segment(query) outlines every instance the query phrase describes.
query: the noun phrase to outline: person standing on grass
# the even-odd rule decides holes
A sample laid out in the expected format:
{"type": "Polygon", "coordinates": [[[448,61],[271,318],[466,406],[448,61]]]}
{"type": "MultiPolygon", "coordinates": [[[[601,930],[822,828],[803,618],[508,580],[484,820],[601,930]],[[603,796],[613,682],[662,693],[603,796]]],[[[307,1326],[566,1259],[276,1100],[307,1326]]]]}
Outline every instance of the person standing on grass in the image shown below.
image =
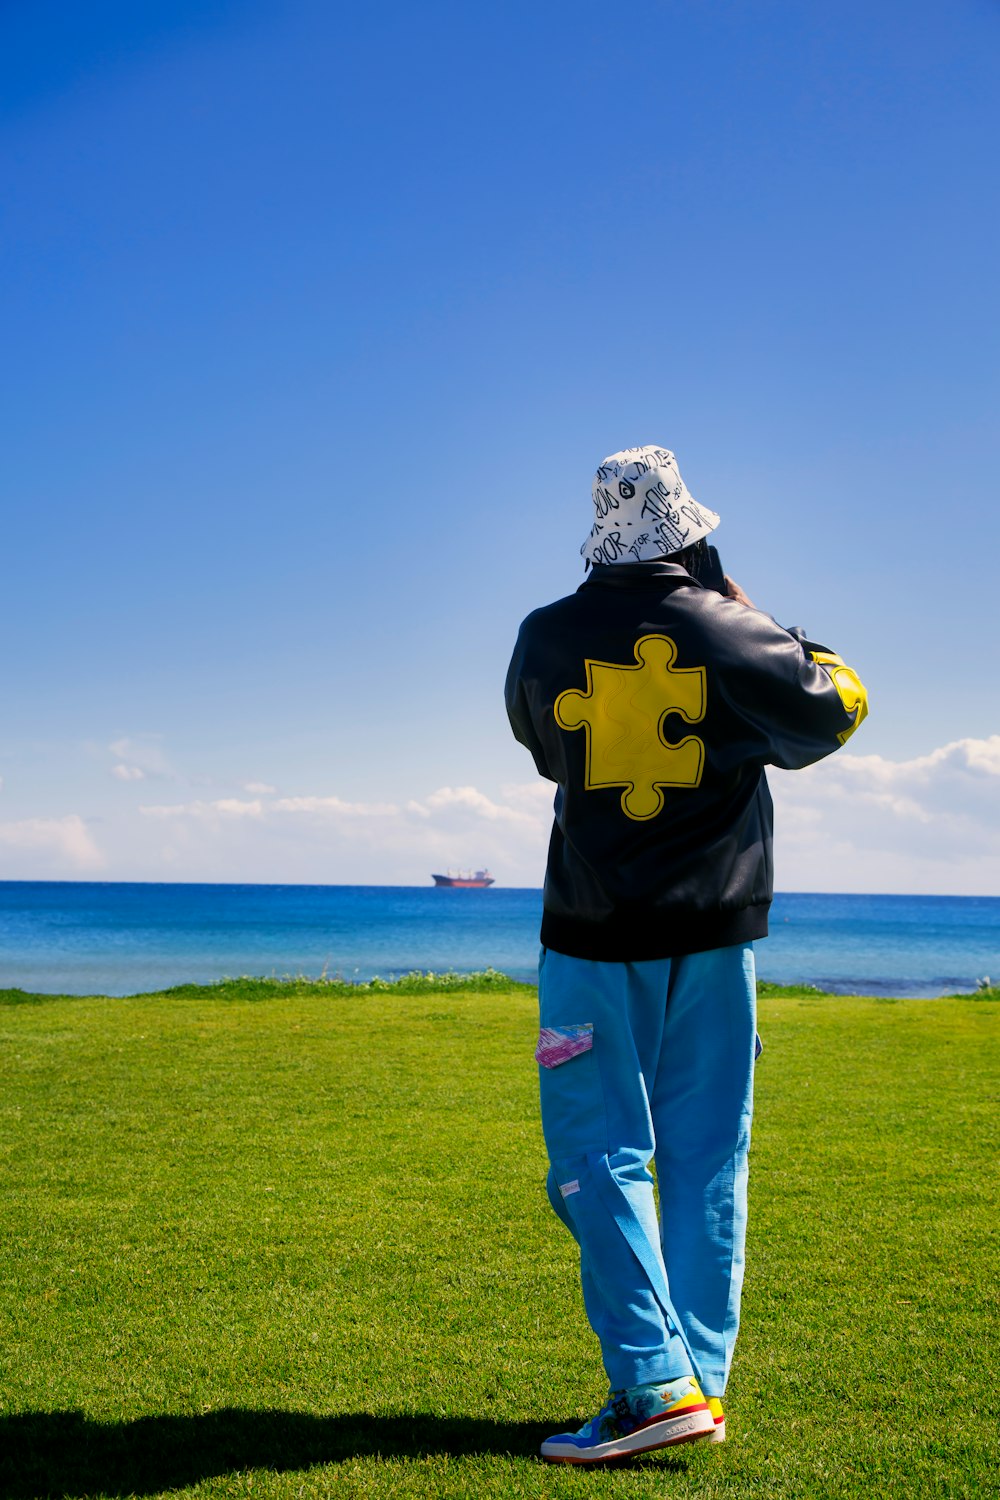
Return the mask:
{"type": "Polygon", "coordinates": [[[831,652],[778,625],[724,575],[706,539],[720,519],[689,495],[670,450],[646,445],[606,457],[593,482],[595,521],[581,550],[591,571],[576,593],[531,613],[521,627],[506,681],[506,704],[514,734],[557,788],[545,881],[539,971],[541,1116],[550,1165],[547,1187],[553,1209],[579,1243],[583,1299],[610,1380],[610,1396],[592,1421],[542,1443],[543,1458],[585,1465],[695,1439],[725,1440],[722,1404],[737,1332],[743,1271],[756,1018],[753,941],[765,936],[772,893],[772,808],[763,767],[802,768],[839,748],[867,714],[866,693],[856,674],[831,652]],[[649,1164],[655,1159],[659,1213],[649,1164]]]}

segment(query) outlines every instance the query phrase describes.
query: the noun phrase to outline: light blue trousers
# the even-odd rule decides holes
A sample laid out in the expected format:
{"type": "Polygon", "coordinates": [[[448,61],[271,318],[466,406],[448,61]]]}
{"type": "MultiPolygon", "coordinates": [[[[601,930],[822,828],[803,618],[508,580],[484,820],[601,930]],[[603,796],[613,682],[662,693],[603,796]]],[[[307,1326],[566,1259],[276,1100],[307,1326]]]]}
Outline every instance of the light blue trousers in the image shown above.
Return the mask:
{"type": "Polygon", "coordinates": [[[541,1116],[549,1159],[548,1192],[553,1208],[579,1243],[584,1304],[601,1349],[612,1390],[694,1373],[707,1396],[723,1395],[736,1339],[743,1277],[748,1166],[754,1066],[756,992],[753,950],[749,943],[678,958],[632,963],[593,962],[543,949],[539,966],[541,1116]],[[656,1187],[649,1167],[655,1157],[656,1187]]]}

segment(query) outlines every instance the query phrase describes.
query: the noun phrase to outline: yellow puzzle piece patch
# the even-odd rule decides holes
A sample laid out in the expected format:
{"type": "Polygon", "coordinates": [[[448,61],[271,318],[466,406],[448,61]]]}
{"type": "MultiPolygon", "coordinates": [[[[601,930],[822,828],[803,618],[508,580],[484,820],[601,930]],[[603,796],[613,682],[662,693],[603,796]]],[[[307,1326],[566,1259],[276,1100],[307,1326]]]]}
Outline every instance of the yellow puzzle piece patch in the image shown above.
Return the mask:
{"type": "Polygon", "coordinates": [[[675,668],[677,649],[671,638],[653,633],[638,640],[634,648],[636,666],[586,660],[587,691],[565,690],[554,703],[555,720],[564,730],[586,729],[586,790],[624,786],[621,805],[626,815],[636,821],[654,818],[664,806],[662,787],[697,787],[704,769],[704,741],[690,734],[674,745],[663,739],[662,728],[666,714],[677,713],[690,724],[704,719],[706,702],[706,672],[703,667],[675,668]]]}
{"type": "Polygon", "coordinates": [[[867,691],[854,670],[846,665],[840,656],[829,652],[811,652],[812,659],[819,664],[825,665],[846,711],[854,717],[854,721],[849,728],[837,736],[839,742],[843,745],[868,714],[867,691]]]}

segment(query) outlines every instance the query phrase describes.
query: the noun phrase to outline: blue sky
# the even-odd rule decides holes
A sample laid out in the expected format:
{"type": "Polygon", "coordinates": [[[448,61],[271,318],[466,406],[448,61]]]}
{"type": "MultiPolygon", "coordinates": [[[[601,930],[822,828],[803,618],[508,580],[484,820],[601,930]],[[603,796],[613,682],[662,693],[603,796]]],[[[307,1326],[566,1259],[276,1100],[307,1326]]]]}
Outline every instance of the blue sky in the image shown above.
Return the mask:
{"type": "Polygon", "coordinates": [[[996,892],[1000,875],[1000,717],[997,698],[998,196],[1000,5],[993,0],[847,0],[835,7],[784,0],[662,0],[339,6],[304,0],[153,4],[20,2],[0,16],[3,301],[4,721],[0,744],[0,876],[424,882],[433,867],[488,862],[504,884],[540,884],[550,796],[507,731],[500,686],[519,619],[579,583],[592,470],[607,451],[653,441],[674,448],[690,491],[724,517],[716,539],[727,566],[761,607],[839,650],[869,683],[873,713],[846,753],[798,778],[776,777],[779,887],[996,892]]]}

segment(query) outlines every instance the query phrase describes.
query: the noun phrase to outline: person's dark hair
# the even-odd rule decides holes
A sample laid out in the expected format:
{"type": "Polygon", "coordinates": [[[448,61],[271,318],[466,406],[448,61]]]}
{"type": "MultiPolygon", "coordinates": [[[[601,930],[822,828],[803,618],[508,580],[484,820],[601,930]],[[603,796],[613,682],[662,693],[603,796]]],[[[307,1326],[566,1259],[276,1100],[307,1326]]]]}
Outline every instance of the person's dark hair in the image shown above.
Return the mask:
{"type": "MultiPolygon", "coordinates": [[[[706,538],[702,538],[680,550],[665,554],[654,561],[676,563],[683,567],[696,579],[700,579],[701,574],[709,566],[708,542],[706,538]]],[[[592,563],[588,557],[584,564],[585,573],[593,566],[599,568],[605,565],[601,563],[592,563]]]]}
{"type": "Polygon", "coordinates": [[[667,562],[678,564],[686,569],[693,577],[697,579],[701,570],[708,562],[708,544],[705,538],[701,539],[678,551],[667,554],[663,560],[667,562]]]}

